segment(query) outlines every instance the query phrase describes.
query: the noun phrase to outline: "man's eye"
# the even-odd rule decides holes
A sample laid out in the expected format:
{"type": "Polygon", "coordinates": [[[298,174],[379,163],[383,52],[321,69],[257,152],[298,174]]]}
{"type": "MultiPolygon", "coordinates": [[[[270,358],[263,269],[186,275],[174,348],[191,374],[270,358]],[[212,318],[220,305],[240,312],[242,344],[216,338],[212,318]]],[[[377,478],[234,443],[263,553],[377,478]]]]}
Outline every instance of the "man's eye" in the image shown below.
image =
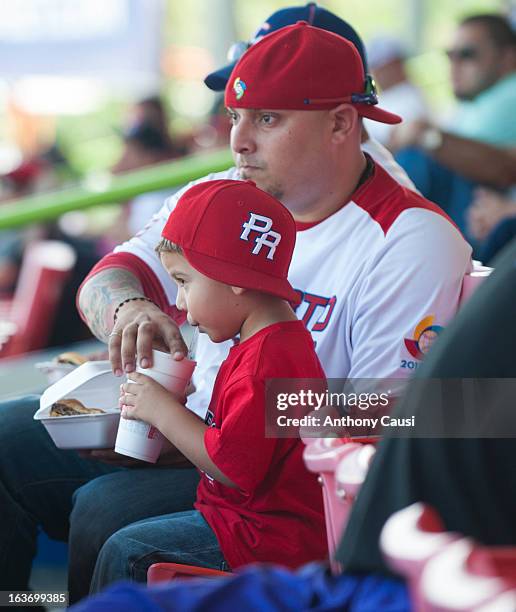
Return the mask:
{"type": "Polygon", "coordinates": [[[274,122],[275,118],[272,114],[265,114],[260,117],[260,121],[264,124],[266,125],[270,125],[274,122]]]}
{"type": "Polygon", "coordinates": [[[235,124],[237,123],[238,117],[236,113],[229,112],[227,113],[229,120],[229,122],[234,125],[235,124]]]}

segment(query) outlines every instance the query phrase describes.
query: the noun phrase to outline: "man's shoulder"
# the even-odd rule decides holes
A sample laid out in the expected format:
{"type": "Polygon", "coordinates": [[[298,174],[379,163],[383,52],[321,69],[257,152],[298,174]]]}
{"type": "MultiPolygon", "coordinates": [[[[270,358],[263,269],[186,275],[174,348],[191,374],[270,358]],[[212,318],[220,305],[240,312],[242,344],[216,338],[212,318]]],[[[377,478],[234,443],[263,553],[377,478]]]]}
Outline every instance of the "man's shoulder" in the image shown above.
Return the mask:
{"type": "Polygon", "coordinates": [[[379,163],[385,171],[399,183],[416,191],[416,187],[403,168],[398,164],[390,151],[377,140],[370,136],[361,146],[362,151],[369,154],[375,161],[375,163],[379,163]]]}
{"type": "Polygon", "coordinates": [[[236,167],[232,167],[228,169],[215,173],[211,173],[200,178],[193,180],[180,189],[166,200],[164,206],[164,212],[168,213],[173,210],[179,198],[188,190],[192,187],[201,183],[213,180],[241,180],[236,167]]]}
{"type": "Polygon", "coordinates": [[[513,73],[499,80],[484,92],[478,96],[478,101],[484,101],[482,100],[505,102],[511,100],[516,100],[516,72],[513,73]]]}
{"type": "Polygon", "coordinates": [[[429,200],[412,190],[400,184],[386,172],[380,164],[376,164],[374,176],[361,188],[357,191],[353,198],[353,202],[369,216],[371,220],[380,227],[386,238],[395,226],[399,227],[400,223],[417,224],[418,219],[440,219],[450,224],[450,227],[456,227],[454,223],[442,209],[435,203],[429,200]]]}

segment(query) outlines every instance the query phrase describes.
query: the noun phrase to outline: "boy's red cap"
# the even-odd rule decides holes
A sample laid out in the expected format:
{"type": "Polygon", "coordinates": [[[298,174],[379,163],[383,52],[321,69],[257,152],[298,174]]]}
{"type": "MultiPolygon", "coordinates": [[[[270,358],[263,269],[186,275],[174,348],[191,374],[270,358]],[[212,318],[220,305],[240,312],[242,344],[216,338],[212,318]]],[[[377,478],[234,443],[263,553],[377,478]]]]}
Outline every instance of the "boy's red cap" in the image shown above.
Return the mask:
{"type": "Polygon", "coordinates": [[[372,81],[366,78],[360,56],[353,44],[334,33],[300,22],[294,25],[285,27],[267,36],[249,48],[234,67],[225,90],[225,106],[236,108],[310,110],[331,109],[344,102],[352,104],[360,115],[380,122],[392,124],[402,121],[399,116],[376,107],[377,100],[372,81]]]}
{"type": "Polygon", "coordinates": [[[273,294],[294,304],[299,303],[300,297],[287,280],[288,270],[294,248],[296,236],[295,222],[291,214],[279,201],[256,187],[252,181],[214,180],[195,185],[183,194],[170,215],[161,235],[181,247],[188,262],[197,270],[206,276],[226,284],[273,294]]]}

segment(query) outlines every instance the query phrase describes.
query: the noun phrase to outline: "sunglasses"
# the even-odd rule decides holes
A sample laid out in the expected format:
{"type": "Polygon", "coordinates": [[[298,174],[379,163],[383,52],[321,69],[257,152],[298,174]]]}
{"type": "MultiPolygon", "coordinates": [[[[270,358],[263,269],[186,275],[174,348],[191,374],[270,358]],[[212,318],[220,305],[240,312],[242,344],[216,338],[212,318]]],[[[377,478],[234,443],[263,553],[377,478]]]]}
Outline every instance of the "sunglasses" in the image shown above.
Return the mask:
{"type": "Polygon", "coordinates": [[[462,47],[464,48],[451,49],[447,50],[446,54],[450,61],[473,61],[477,60],[480,54],[480,50],[475,47],[462,47]]]}
{"type": "Polygon", "coordinates": [[[374,105],[378,104],[378,97],[377,97],[375,81],[371,75],[366,75],[364,86],[364,91],[360,93],[354,93],[345,97],[335,98],[322,98],[318,99],[314,98],[304,100],[304,104],[312,104],[332,102],[339,103],[345,102],[355,104],[361,104],[374,105]]]}
{"type": "Polygon", "coordinates": [[[352,94],[351,99],[351,103],[359,103],[363,104],[374,105],[378,104],[377,90],[375,81],[371,75],[367,74],[365,80],[363,93],[358,93],[352,94]]]}

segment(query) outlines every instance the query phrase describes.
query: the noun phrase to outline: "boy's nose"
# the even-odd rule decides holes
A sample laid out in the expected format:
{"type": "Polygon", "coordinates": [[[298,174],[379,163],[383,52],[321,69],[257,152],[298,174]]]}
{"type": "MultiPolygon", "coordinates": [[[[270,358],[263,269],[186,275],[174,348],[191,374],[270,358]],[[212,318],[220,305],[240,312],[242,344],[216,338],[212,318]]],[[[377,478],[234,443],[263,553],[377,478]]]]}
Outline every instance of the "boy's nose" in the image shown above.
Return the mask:
{"type": "Polygon", "coordinates": [[[186,310],[186,301],[185,301],[182,289],[179,289],[176,298],[176,307],[177,309],[182,311],[186,310]]]}

